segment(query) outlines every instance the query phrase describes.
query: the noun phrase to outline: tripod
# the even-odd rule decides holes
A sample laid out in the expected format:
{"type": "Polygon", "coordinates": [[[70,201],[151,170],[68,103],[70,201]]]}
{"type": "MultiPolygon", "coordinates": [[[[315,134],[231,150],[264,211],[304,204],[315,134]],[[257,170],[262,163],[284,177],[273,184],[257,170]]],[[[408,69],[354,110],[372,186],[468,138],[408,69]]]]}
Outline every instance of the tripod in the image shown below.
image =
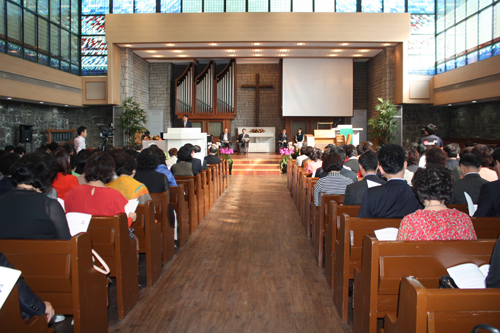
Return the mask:
{"type": "Polygon", "coordinates": [[[105,150],[109,140],[109,136],[105,136],[102,142],[98,148],[98,149],[102,149],[104,152],[105,150]]]}

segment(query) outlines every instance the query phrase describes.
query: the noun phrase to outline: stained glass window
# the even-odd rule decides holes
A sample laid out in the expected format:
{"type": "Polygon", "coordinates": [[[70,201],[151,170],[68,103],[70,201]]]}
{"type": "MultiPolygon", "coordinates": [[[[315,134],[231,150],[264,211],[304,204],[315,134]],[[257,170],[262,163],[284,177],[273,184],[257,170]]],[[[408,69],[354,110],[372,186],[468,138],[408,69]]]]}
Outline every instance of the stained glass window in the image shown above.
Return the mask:
{"type": "Polygon", "coordinates": [[[455,9],[454,4],[455,6],[455,0],[446,0],[446,28],[452,27],[455,23],[455,9]]]}
{"type": "Polygon", "coordinates": [[[480,10],[486,7],[492,3],[492,0],[479,0],[479,10],[480,10]]]}
{"type": "Polygon", "coordinates": [[[75,65],[72,64],[71,67],[71,73],[77,75],[79,74],[79,66],[75,65]]]}
{"type": "Polygon", "coordinates": [[[113,0],[113,13],[116,14],[122,14],[133,13],[133,0],[113,0]]]}
{"type": "Polygon", "coordinates": [[[494,56],[500,55],[500,42],[495,44],[494,43],[492,50],[494,56]]]}
{"type": "Polygon", "coordinates": [[[36,20],[36,16],[30,12],[26,10],[24,10],[24,46],[36,49],[37,41],[36,20]]]}
{"type": "Polygon", "coordinates": [[[442,73],[446,71],[445,63],[440,63],[442,64],[439,64],[435,67],[437,67],[437,72],[438,74],[442,73]]]}
{"type": "Polygon", "coordinates": [[[268,0],[248,0],[248,12],[268,12],[268,0]]]}
{"type": "Polygon", "coordinates": [[[78,7],[78,0],[71,0],[71,31],[75,33],[78,33],[79,22],[78,7]]]}
{"type": "Polygon", "coordinates": [[[38,0],[38,14],[44,17],[48,18],[49,14],[49,0],[38,0]]]}
{"type": "Polygon", "coordinates": [[[271,0],[270,3],[270,11],[273,12],[291,12],[291,5],[290,0],[271,0]]]}
{"type": "Polygon", "coordinates": [[[183,0],[182,3],[182,12],[185,13],[202,12],[202,0],[183,0]]]}
{"type": "Polygon", "coordinates": [[[468,54],[467,55],[467,64],[469,64],[474,63],[478,61],[478,53],[479,52],[476,51],[472,52],[468,54]]]}
{"type": "Polygon", "coordinates": [[[433,35],[411,35],[409,42],[409,54],[428,54],[435,55],[435,44],[434,46],[435,39],[433,35]]]}
{"type": "Polygon", "coordinates": [[[466,65],[466,56],[459,56],[461,57],[457,57],[456,62],[456,66],[457,68],[462,67],[466,65]]]}
{"type": "Polygon", "coordinates": [[[411,34],[434,34],[435,27],[434,22],[434,15],[418,15],[415,14],[411,15],[411,34]]]}
{"type": "Polygon", "coordinates": [[[434,14],[434,0],[408,0],[408,12],[411,13],[425,13],[434,14]]]}
{"type": "Polygon", "coordinates": [[[466,51],[466,43],[465,26],[465,22],[461,22],[461,23],[457,25],[455,29],[456,39],[456,55],[460,55],[466,51]]]}
{"type": "Polygon", "coordinates": [[[59,69],[60,67],[60,62],[59,60],[54,58],[50,58],[50,67],[54,68],[55,69],[59,69]]]}
{"type": "Polygon", "coordinates": [[[156,13],[156,0],[135,0],[135,13],[156,13]]]}
{"type": "Polygon", "coordinates": [[[101,35],[105,34],[105,16],[85,16],[87,17],[82,17],[82,35],[101,35]]]}
{"type": "Polygon", "coordinates": [[[357,5],[356,0],[337,0],[336,3],[336,11],[339,12],[356,12],[357,8],[357,5]]]}
{"type": "Polygon", "coordinates": [[[224,0],[204,0],[204,12],[224,12],[224,0]]]}
{"type": "Polygon", "coordinates": [[[107,45],[104,36],[96,36],[94,37],[82,37],[82,56],[88,56],[107,55],[107,45]]]}
{"type": "Polygon", "coordinates": [[[65,31],[66,30],[61,30],[61,58],[67,61],[71,60],[70,59],[70,36],[69,32],[65,31]]]}
{"type": "Polygon", "coordinates": [[[50,0],[50,20],[55,23],[60,23],[61,14],[60,7],[60,0],[50,0]]]}
{"type": "Polygon", "coordinates": [[[335,12],[335,1],[329,0],[315,0],[314,7],[314,11],[317,12],[335,12]]]}
{"type": "Polygon", "coordinates": [[[445,29],[445,0],[437,0],[436,19],[436,30],[438,33],[444,31],[445,29]]]}
{"type": "Polygon", "coordinates": [[[61,62],[61,70],[68,72],[70,71],[70,64],[66,62],[62,61],[61,62]]]}
{"type": "Polygon", "coordinates": [[[466,14],[466,0],[456,0],[456,22],[460,22],[461,21],[465,18],[466,14]]]}
{"type": "Polygon", "coordinates": [[[405,1],[403,0],[384,0],[384,12],[387,13],[404,13],[405,11],[405,1]]]}
{"type": "MultiPolygon", "coordinates": [[[[36,12],[37,6],[37,1],[35,0],[25,0],[24,2],[24,6],[28,9],[34,12],[36,12]]],[[[2,3],[1,1],[0,3],[2,3]]]]}
{"type": "Polygon", "coordinates": [[[492,40],[492,22],[492,7],[490,6],[479,13],[479,37],[478,44],[481,45],[484,43],[489,42],[492,40]]]}
{"type": "Polygon", "coordinates": [[[49,57],[46,55],[39,53],[38,56],[38,63],[43,65],[48,66],[49,62],[49,57]]]}
{"type": "Polygon", "coordinates": [[[492,49],[491,45],[489,45],[479,50],[479,60],[483,60],[491,57],[492,55],[492,49]]]}
{"type": "Polygon", "coordinates": [[[76,35],[71,35],[71,62],[75,64],[79,64],[80,63],[79,56],[80,43],[79,40],[80,40],[78,36],[76,35]]]}
{"type": "Polygon", "coordinates": [[[497,3],[494,7],[494,21],[493,38],[495,39],[499,37],[500,37],[500,3],[497,3]]]}
{"type": "Polygon", "coordinates": [[[478,0],[467,0],[467,16],[470,16],[474,14],[478,11],[478,0]]]}
{"type": "Polygon", "coordinates": [[[50,24],[50,50],[51,56],[56,56],[56,57],[60,55],[60,29],[56,26],[52,24],[50,24]]]}
{"type": "Polygon", "coordinates": [[[181,0],[161,0],[161,13],[180,13],[181,11],[181,0]]]}
{"type": "Polygon", "coordinates": [[[440,33],[442,34],[437,35],[436,44],[436,61],[439,62],[443,61],[445,58],[445,33],[440,33]]]}
{"type": "Polygon", "coordinates": [[[475,15],[467,19],[466,24],[466,46],[467,50],[470,50],[478,46],[478,23],[477,21],[478,15],[475,15]]]}
{"type": "Polygon", "coordinates": [[[455,55],[455,28],[453,27],[446,31],[446,48],[445,50],[446,54],[445,55],[447,60],[455,55]]]}
{"type": "Polygon", "coordinates": [[[312,12],[313,10],[313,5],[312,0],[294,0],[293,2],[293,6],[292,11],[295,12],[312,12]]]}
{"type": "Polygon", "coordinates": [[[382,0],[362,0],[362,12],[375,13],[381,13],[382,11],[382,0]]]}
{"type": "Polygon", "coordinates": [[[456,64],[455,60],[451,60],[451,61],[446,62],[446,70],[448,71],[456,68],[456,64]]]}
{"type": "Polygon", "coordinates": [[[8,20],[7,29],[8,37],[18,42],[22,42],[22,12],[21,7],[14,4],[7,2],[7,12],[8,20]]]}
{"type": "Polygon", "coordinates": [[[6,42],[4,40],[0,40],[0,51],[1,53],[5,53],[6,49],[6,42]]]}
{"type": "Polygon", "coordinates": [[[70,28],[70,6],[71,0],[61,0],[61,26],[69,30],[70,28]]]}
{"type": "Polygon", "coordinates": [[[49,52],[49,22],[41,18],[38,18],[38,45],[39,49],[49,52]]]}
{"type": "MultiPolygon", "coordinates": [[[[0,16],[4,21],[5,15],[5,0],[0,0],[0,16]]],[[[0,38],[5,38],[5,25],[3,21],[2,24],[0,24],[0,38]]]]}
{"type": "Polygon", "coordinates": [[[25,59],[32,62],[36,62],[37,58],[37,54],[36,52],[26,48],[24,50],[24,59],[25,59]]]}
{"type": "Polygon", "coordinates": [[[7,52],[9,55],[21,58],[23,57],[22,50],[21,46],[8,42],[7,52]]]}
{"type": "Polygon", "coordinates": [[[90,56],[92,57],[82,57],[82,75],[102,75],[107,73],[107,57],[96,57],[90,56]]]}
{"type": "Polygon", "coordinates": [[[82,15],[89,15],[104,14],[108,14],[109,12],[109,0],[81,0],[82,2],[82,15]]]}

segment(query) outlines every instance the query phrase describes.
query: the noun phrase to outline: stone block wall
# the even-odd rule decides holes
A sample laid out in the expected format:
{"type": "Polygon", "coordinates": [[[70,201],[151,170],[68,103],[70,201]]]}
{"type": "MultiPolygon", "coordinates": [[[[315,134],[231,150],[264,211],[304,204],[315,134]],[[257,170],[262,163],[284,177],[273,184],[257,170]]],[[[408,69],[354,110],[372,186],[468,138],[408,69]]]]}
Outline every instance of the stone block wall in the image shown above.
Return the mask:
{"type": "Polygon", "coordinates": [[[134,79],[133,86],[133,92],[134,100],[139,103],[142,109],[146,110],[147,113],[150,108],[149,105],[149,74],[150,76],[149,66],[150,66],[148,62],[140,57],[134,54],[133,59],[133,75],[134,79]]]}
{"type": "MultiPolygon", "coordinates": [[[[57,107],[37,104],[6,101],[0,100],[0,149],[2,149],[7,145],[12,145],[16,146],[20,145],[19,140],[19,124],[33,125],[33,150],[35,150],[44,143],[47,143],[47,128],[58,129],[66,129],[75,128],[75,130],[82,125],[87,127],[88,131],[88,135],[86,141],[88,147],[96,147],[100,145],[102,140],[99,137],[99,130],[98,125],[109,125],[112,121],[112,106],[99,106],[76,108],[57,107]]],[[[26,146],[29,152],[29,145],[26,146]]]]}
{"type": "Polygon", "coordinates": [[[172,127],[173,112],[172,107],[172,101],[175,97],[175,91],[172,96],[172,83],[173,65],[170,63],[151,63],[149,66],[149,108],[153,110],[163,110],[164,114],[164,129],[172,127]]]}

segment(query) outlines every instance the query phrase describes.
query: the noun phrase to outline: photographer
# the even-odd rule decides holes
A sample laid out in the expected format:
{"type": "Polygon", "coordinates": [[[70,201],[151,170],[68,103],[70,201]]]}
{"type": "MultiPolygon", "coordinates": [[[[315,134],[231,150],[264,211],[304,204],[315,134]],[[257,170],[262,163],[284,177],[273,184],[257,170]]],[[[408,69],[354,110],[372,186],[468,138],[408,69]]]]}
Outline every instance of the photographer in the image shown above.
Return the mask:
{"type": "Polygon", "coordinates": [[[79,136],[74,139],[74,147],[77,154],[78,154],[79,151],[83,149],[86,149],[86,145],[87,129],[85,126],[80,126],[77,130],[78,135],[79,136]]]}
{"type": "Polygon", "coordinates": [[[441,138],[435,135],[437,131],[437,126],[433,124],[428,124],[424,126],[423,127],[423,132],[425,133],[425,137],[421,138],[418,143],[423,145],[427,147],[435,145],[440,147],[441,148],[443,147],[443,143],[441,138]]]}

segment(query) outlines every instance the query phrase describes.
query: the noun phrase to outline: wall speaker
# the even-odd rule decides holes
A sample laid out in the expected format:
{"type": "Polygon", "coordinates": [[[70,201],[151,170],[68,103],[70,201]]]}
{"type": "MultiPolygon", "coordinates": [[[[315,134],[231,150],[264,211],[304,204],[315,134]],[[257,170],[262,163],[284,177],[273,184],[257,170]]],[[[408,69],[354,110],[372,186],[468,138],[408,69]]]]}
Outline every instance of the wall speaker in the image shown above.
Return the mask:
{"type": "Polygon", "coordinates": [[[20,143],[30,143],[32,142],[33,132],[33,125],[19,125],[20,141],[20,143]]]}

